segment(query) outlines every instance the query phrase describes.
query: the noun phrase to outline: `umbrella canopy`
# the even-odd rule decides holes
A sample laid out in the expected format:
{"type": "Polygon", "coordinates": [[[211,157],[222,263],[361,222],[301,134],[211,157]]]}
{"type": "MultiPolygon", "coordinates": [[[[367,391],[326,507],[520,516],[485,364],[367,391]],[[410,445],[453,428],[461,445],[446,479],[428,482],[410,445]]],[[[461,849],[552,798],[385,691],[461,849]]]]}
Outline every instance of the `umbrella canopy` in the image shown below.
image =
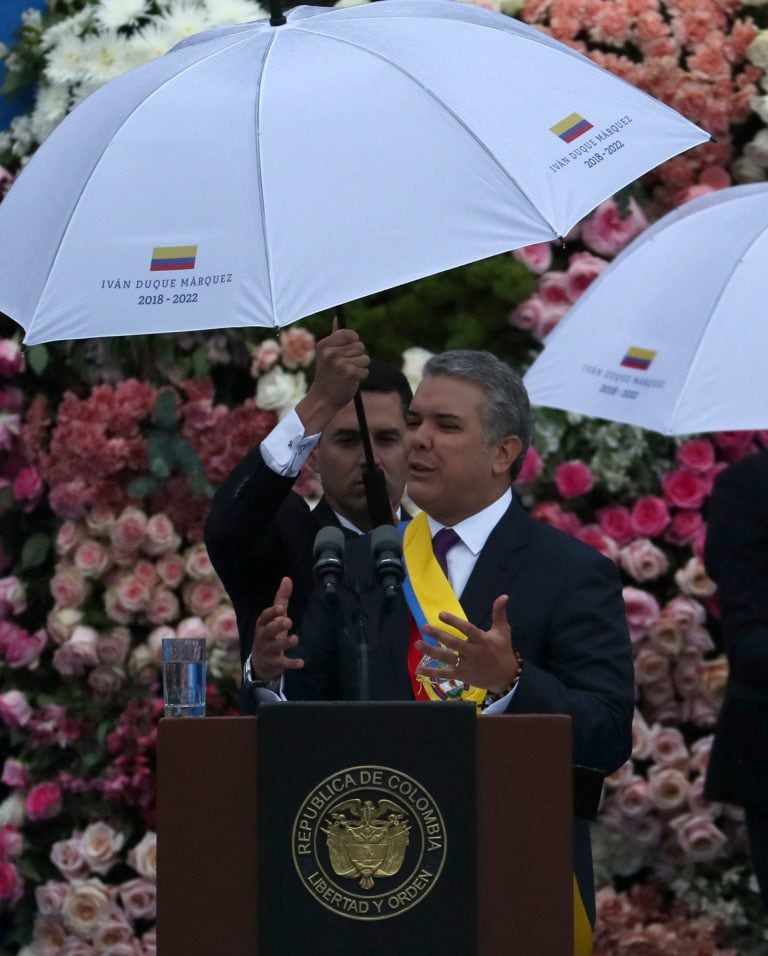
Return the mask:
{"type": "Polygon", "coordinates": [[[532,402],[647,428],[669,435],[768,428],[768,377],[764,368],[768,347],[768,315],[763,298],[768,295],[768,183],[728,188],[685,203],[639,235],[598,277],[547,339],[545,347],[524,377],[532,402]]]}
{"type": "Polygon", "coordinates": [[[675,112],[547,36],[511,18],[450,0],[389,0],[342,9],[295,7],[279,27],[266,20],[205,32],[103,86],[71,113],[41,146],[0,207],[0,308],[26,328],[26,344],[62,339],[245,326],[279,326],[343,302],[513,248],[564,235],[603,199],[673,155],[708,140],[707,134],[675,112]]]}

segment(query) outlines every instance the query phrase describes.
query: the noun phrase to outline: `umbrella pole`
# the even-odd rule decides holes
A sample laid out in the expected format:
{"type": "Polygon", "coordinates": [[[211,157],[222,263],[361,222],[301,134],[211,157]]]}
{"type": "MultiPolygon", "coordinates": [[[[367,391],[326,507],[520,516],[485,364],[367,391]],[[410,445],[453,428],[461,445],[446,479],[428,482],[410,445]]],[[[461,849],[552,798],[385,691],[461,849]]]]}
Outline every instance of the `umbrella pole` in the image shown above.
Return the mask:
{"type": "MultiPolygon", "coordinates": [[[[353,400],[358,422],[365,459],[365,465],[363,469],[363,479],[370,522],[372,529],[381,525],[392,525],[394,521],[391,503],[388,495],[384,473],[375,463],[369,430],[360,389],[358,388],[353,400]]],[[[335,310],[338,328],[347,328],[343,307],[338,305],[335,310]]]]}
{"type": "Polygon", "coordinates": [[[286,19],[283,14],[282,5],[281,0],[270,0],[270,25],[275,27],[286,24],[286,19]]]}

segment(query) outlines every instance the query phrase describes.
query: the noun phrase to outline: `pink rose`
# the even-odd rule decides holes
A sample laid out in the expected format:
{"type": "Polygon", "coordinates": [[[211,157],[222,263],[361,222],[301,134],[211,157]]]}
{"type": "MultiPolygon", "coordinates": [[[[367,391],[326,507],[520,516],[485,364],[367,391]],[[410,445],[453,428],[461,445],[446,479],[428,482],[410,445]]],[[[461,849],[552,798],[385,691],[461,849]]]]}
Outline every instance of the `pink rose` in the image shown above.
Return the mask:
{"type": "Polygon", "coordinates": [[[78,608],[82,605],[89,593],[90,587],[82,573],[75,566],[60,563],[50,582],[50,591],[57,605],[64,607],[78,608]]]}
{"type": "Polygon", "coordinates": [[[156,929],[153,928],[145,933],[141,938],[142,946],[142,952],[141,956],[157,956],[156,939],[156,929]]]}
{"type": "Polygon", "coordinates": [[[692,743],[690,750],[691,754],[689,762],[689,768],[691,772],[697,772],[702,775],[706,774],[709,759],[713,742],[713,735],[700,738],[692,743]]]}
{"type": "Polygon", "coordinates": [[[129,507],[124,510],[115,521],[110,532],[110,539],[117,550],[124,552],[132,552],[138,550],[144,543],[147,524],[148,520],[146,514],[138,508],[129,507]]]}
{"type": "Polygon", "coordinates": [[[570,534],[576,534],[581,524],[580,520],[576,514],[564,511],[559,503],[555,502],[542,502],[535,507],[532,512],[532,517],[537,520],[540,520],[558,529],[570,534]]]}
{"type": "Polygon", "coordinates": [[[7,727],[21,727],[27,725],[32,715],[32,709],[23,693],[17,690],[11,690],[0,694],[0,719],[7,727]]]}
{"type": "Polygon", "coordinates": [[[676,832],[677,839],[684,852],[687,862],[707,861],[717,859],[727,842],[727,836],[715,826],[714,822],[709,817],[692,814],[687,814],[682,817],[673,819],[669,824],[676,832]]]}
{"type": "Polygon", "coordinates": [[[567,309],[567,304],[546,302],[539,294],[535,294],[519,304],[509,315],[509,323],[518,328],[529,331],[539,341],[543,341],[562,318],[567,309]]]}
{"type": "Polygon", "coordinates": [[[75,568],[86,578],[97,579],[106,571],[110,564],[110,559],[107,549],[99,542],[93,539],[86,539],[78,545],[73,558],[75,568]]]}
{"type": "Polygon", "coordinates": [[[223,596],[223,590],[218,583],[202,581],[190,581],[184,586],[183,597],[186,605],[191,614],[201,617],[209,615],[219,604],[223,596]]]}
{"type": "Polygon", "coordinates": [[[712,728],[716,723],[719,706],[712,700],[704,696],[693,696],[685,698],[682,702],[680,713],[680,721],[691,723],[697,727],[712,728]]]}
{"type": "Polygon", "coordinates": [[[153,562],[142,558],[135,562],[132,568],[132,574],[137,578],[142,581],[151,589],[158,583],[159,577],[153,562]]]}
{"type": "Polygon", "coordinates": [[[630,200],[625,212],[621,211],[614,199],[608,199],[599,205],[590,218],[582,223],[582,240],[594,252],[600,255],[614,256],[647,227],[648,223],[646,216],[634,199],[630,200]]]}
{"type": "Polygon", "coordinates": [[[673,810],[683,805],[687,800],[689,785],[687,777],[679,770],[673,767],[655,768],[650,769],[649,782],[651,800],[656,808],[663,811],[673,810]]]}
{"type": "Polygon", "coordinates": [[[251,373],[252,377],[257,378],[261,375],[271,370],[280,357],[280,344],[274,339],[267,339],[255,348],[252,353],[251,366],[251,373]]]}
{"type": "Polygon", "coordinates": [[[13,789],[23,789],[28,786],[30,778],[27,766],[23,763],[15,759],[9,757],[4,761],[2,775],[0,778],[0,782],[13,789]]]}
{"type": "Polygon", "coordinates": [[[100,664],[88,673],[88,683],[98,697],[103,700],[112,699],[125,682],[125,671],[115,666],[100,664]]]}
{"type": "Polygon", "coordinates": [[[211,635],[206,625],[200,617],[195,616],[185,618],[177,625],[177,637],[182,638],[203,638],[208,639],[211,635]]]}
{"type": "Polygon", "coordinates": [[[56,670],[63,676],[67,677],[80,675],[88,668],[97,664],[96,641],[96,633],[93,629],[79,625],[74,630],[71,637],[56,650],[53,657],[53,664],[56,670]]]}
{"type": "Polygon", "coordinates": [[[725,453],[725,457],[730,461],[736,460],[749,452],[755,435],[755,431],[725,431],[714,434],[714,441],[717,447],[725,453]]]}
{"type": "MultiPolygon", "coordinates": [[[[146,614],[148,622],[155,625],[166,623],[177,619],[180,611],[179,599],[171,590],[159,589],[152,594],[146,614]]],[[[213,586],[197,582],[199,586],[212,587],[213,586]]]]}
{"type": "Polygon", "coordinates": [[[21,832],[15,827],[8,825],[4,825],[0,827],[0,861],[14,859],[21,855],[23,845],[23,838],[21,832]]]}
{"type": "Polygon", "coordinates": [[[631,638],[634,642],[647,635],[652,625],[658,618],[660,611],[656,598],[648,591],[627,586],[623,588],[622,594],[624,600],[626,616],[631,638]]]}
{"type": "Polygon", "coordinates": [[[82,621],[83,615],[82,611],[75,608],[60,607],[56,606],[48,615],[46,621],[46,627],[49,635],[56,643],[61,643],[69,638],[73,632],[75,627],[82,621]]]}
{"type": "Polygon", "coordinates": [[[0,579],[0,617],[6,617],[10,614],[16,616],[22,613],[27,607],[26,591],[20,580],[14,576],[9,576],[0,579]]]}
{"type": "Polygon", "coordinates": [[[234,610],[231,605],[223,604],[218,607],[213,613],[206,618],[205,623],[209,630],[214,640],[225,645],[232,642],[236,641],[238,637],[238,630],[237,621],[234,610]]]}
{"type": "Polygon", "coordinates": [[[614,561],[618,559],[619,548],[616,542],[605,533],[598,524],[583,525],[577,532],[576,537],[581,541],[597,550],[605,556],[614,561]]]}
{"type": "Polygon", "coordinates": [[[715,449],[711,442],[705,439],[695,439],[684,442],[677,448],[677,461],[683,468],[696,473],[706,474],[715,462],[715,449]]]}
{"type": "Polygon", "coordinates": [[[680,546],[693,543],[704,535],[705,531],[704,519],[699,511],[678,510],[674,513],[670,524],[664,533],[664,540],[673,545],[680,546]]]}
{"type": "Polygon", "coordinates": [[[606,260],[595,256],[588,252],[582,251],[571,256],[566,275],[566,294],[569,301],[573,303],[581,296],[608,264],[606,260]]]}
{"type": "Polygon", "coordinates": [[[80,834],[76,832],[70,839],[55,842],[51,848],[50,857],[51,861],[68,880],[82,879],[89,875],[89,866],[83,854],[81,845],[80,834]]]}
{"type": "Polygon", "coordinates": [[[185,556],[185,569],[187,574],[192,578],[196,580],[203,580],[212,581],[217,579],[207,551],[204,544],[201,543],[188,550],[185,556]]]}
{"type": "Polygon", "coordinates": [[[68,884],[63,882],[50,880],[45,883],[35,888],[35,899],[37,907],[37,911],[44,916],[56,916],[60,914],[62,905],[68,891],[68,884]]]}
{"type": "Polygon", "coordinates": [[[632,538],[631,512],[624,506],[608,506],[599,510],[597,514],[599,523],[604,532],[616,541],[620,548],[627,544],[632,538]]]}
{"type": "MultiPolygon", "coordinates": [[[[605,785],[610,789],[616,789],[621,787],[628,783],[634,776],[633,762],[630,758],[615,771],[604,778],[605,785]]],[[[607,823],[605,813],[601,817],[601,822],[607,823]]]]}
{"type": "Polygon", "coordinates": [[[56,816],[61,810],[61,790],[55,783],[40,783],[31,789],[27,795],[25,803],[26,814],[30,820],[37,821],[50,819],[56,816]]]}
{"type": "MultiPolygon", "coordinates": [[[[4,655],[6,662],[10,668],[15,669],[25,668],[34,670],[39,660],[40,654],[48,642],[48,636],[45,630],[41,629],[32,634],[28,633],[21,628],[15,627],[12,637],[4,648],[4,655]]],[[[0,630],[3,624],[7,622],[0,622],[0,630]]]]}
{"type": "Polygon", "coordinates": [[[43,483],[39,473],[36,468],[31,466],[20,469],[13,482],[13,493],[16,500],[26,502],[25,510],[29,510],[37,504],[41,497],[43,492],[43,483]]]}
{"type": "Polygon", "coordinates": [[[154,557],[162,555],[174,550],[178,545],[180,540],[174,529],[173,525],[169,518],[162,512],[149,517],[145,530],[146,538],[144,545],[145,552],[154,557]]]}
{"type": "Polygon", "coordinates": [[[655,580],[666,574],[668,570],[668,559],[662,551],[645,538],[640,538],[621,549],[619,553],[619,562],[624,571],[637,581],[641,582],[655,580]]]}
{"type": "Polygon", "coordinates": [[[649,786],[647,781],[640,777],[634,777],[617,792],[616,797],[617,805],[624,816],[633,817],[642,815],[648,812],[652,806],[649,786]]]}
{"type": "Polygon", "coordinates": [[[10,339],[0,339],[0,375],[6,378],[10,378],[20,374],[25,368],[24,356],[18,343],[10,339]]]}
{"type": "Polygon", "coordinates": [[[640,712],[635,707],[632,726],[632,757],[636,760],[644,760],[648,759],[652,751],[653,739],[653,734],[640,712]]]}
{"type": "Polygon", "coordinates": [[[652,537],[660,535],[670,521],[670,515],[666,504],[661,498],[649,495],[639,499],[633,506],[631,514],[631,525],[633,533],[639,537],[652,537]]]}
{"type": "Polygon", "coordinates": [[[703,674],[698,660],[682,660],[677,662],[673,674],[673,682],[676,690],[680,697],[691,698],[699,695],[704,688],[703,674]]]}
{"type": "Polygon", "coordinates": [[[519,473],[516,479],[516,484],[525,485],[532,485],[540,475],[543,468],[543,460],[535,448],[529,447],[519,473]]]}
{"type": "Polygon", "coordinates": [[[147,583],[136,575],[132,574],[122,577],[118,582],[116,588],[116,597],[119,604],[128,611],[134,613],[144,609],[148,606],[150,599],[150,588],[147,583]]]}
{"type": "Polygon", "coordinates": [[[83,530],[81,526],[71,521],[65,521],[60,527],[57,533],[55,544],[56,553],[60,556],[64,557],[74,550],[83,538],[84,534],[83,530]]]}
{"type": "Polygon", "coordinates": [[[552,245],[548,242],[542,242],[520,248],[513,251],[513,257],[524,264],[530,272],[536,275],[540,275],[546,271],[551,267],[552,259],[552,245]]]}
{"type": "Polygon", "coordinates": [[[103,821],[97,821],[89,825],[82,834],[81,841],[81,848],[84,858],[93,872],[103,876],[117,863],[118,855],[124,844],[126,838],[103,821]]]}
{"type": "Polygon", "coordinates": [[[280,334],[280,343],[282,351],[282,361],[287,369],[306,368],[314,361],[315,353],[315,337],[305,329],[297,326],[282,330],[280,334]]]}
{"type": "Polygon", "coordinates": [[[136,944],[133,927],[126,917],[113,913],[105,923],[96,928],[93,937],[93,942],[97,952],[101,953],[105,956],[137,956],[140,951],[136,948],[136,944]]]}
{"type": "Polygon", "coordinates": [[[181,583],[185,574],[185,567],[184,560],[176,553],[165,555],[158,560],[155,567],[161,581],[170,589],[176,589],[181,583]]]}
{"type": "Polygon", "coordinates": [[[143,879],[136,879],[125,882],[120,886],[119,893],[125,911],[130,920],[142,919],[154,920],[156,913],[156,887],[154,883],[143,879]]]}
{"type": "Polygon", "coordinates": [[[649,643],[658,650],[669,656],[675,656],[682,652],[685,640],[685,632],[673,615],[665,608],[651,627],[649,643]]]}
{"type": "Polygon", "coordinates": [[[665,678],[669,672],[669,659],[648,645],[644,645],[638,649],[634,659],[635,675],[636,682],[640,685],[653,684],[665,678]]]}
{"type": "Polygon", "coordinates": [[[10,903],[12,906],[19,902],[23,895],[23,883],[15,865],[10,862],[4,862],[0,861],[0,903],[10,903]]]}
{"type": "Polygon", "coordinates": [[[708,481],[700,475],[686,469],[677,469],[662,476],[662,489],[667,502],[679,508],[692,509],[700,508],[707,496],[709,491],[708,481]]]}
{"type": "Polygon", "coordinates": [[[652,731],[652,747],[651,754],[654,762],[667,766],[675,766],[682,767],[687,765],[689,754],[683,735],[677,727],[663,727],[655,726],[652,731]]]}
{"type": "Polygon", "coordinates": [[[105,610],[110,620],[118,624],[125,625],[130,624],[133,620],[133,612],[124,607],[119,599],[116,587],[109,587],[104,594],[104,604],[105,610]]]}
{"type": "Polygon", "coordinates": [[[127,656],[131,641],[131,632],[125,627],[116,627],[107,632],[100,633],[97,638],[96,645],[97,657],[100,663],[112,666],[120,665],[124,662],[127,656]]]}
{"type": "Polygon", "coordinates": [[[574,498],[587,493],[592,489],[594,482],[592,473],[589,467],[578,459],[562,463],[558,466],[555,472],[554,478],[557,489],[561,496],[566,499],[574,498]]]}
{"type": "MultiPolygon", "coordinates": [[[[653,682],[642,685],[642,695],[644,700],[651,705],[655,707],[659,707],[674,699],[674,687],[670,678],[667,676],[653,682]]],[[[668,669],[669,665],[668,659],[662,655],[658,655],[650,662],[660,669],[664,668],[660,661],[661,660],[665,661],[668,669]]]]}
{"type": "Polygon", "coordinates": [[[139,842],[128,854],[128,862],[144,879],[155,880],[157,872],[157,835],[152,831],[147,831],[139,842]]]}
{"type": "Polygon", "coordinates": [[[106,504],[94,503],[85,516],[85,521],[89,532],[100,537],[109,537],[115,521],[114,511],[106,504]]]}
{"type": "Polygon", "coordinates": [[[650,813],[640,817],[633,817],[626,820],[624,831],[633,843],[642,847],[656,847],[660,841],[662,832],[662,821],[655,815],[650,813]]]}

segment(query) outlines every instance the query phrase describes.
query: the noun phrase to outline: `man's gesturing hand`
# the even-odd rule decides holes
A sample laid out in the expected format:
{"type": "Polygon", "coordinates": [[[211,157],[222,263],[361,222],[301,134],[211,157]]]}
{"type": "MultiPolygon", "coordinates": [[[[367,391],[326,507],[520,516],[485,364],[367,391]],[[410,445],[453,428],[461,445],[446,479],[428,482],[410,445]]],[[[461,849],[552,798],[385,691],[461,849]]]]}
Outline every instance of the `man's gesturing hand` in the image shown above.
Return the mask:
{"type": "MultiPolygon", "coordinates": [[[[484,631],[472,624],[447,612],[442,612],[439,616],[441,621],[451,626],[466,636],[466,641],[430,625],[424,627],[424,633],[440,642],[439,647],[420,641],[415,643],[416,650],[450,666],[438,672],[441,679],[453,679],[497,693],[507,689],[517,674],[519,665],[512,646],[511,631],[505,609],[508,602],[508,595],[500,595],[494,602],[492,612],[492,623],[489,630],[484,631]]],[[[434,679],[436,675],[435,669],[420,665],[416,673],[434,679]]]]}
{"type": "Polygon", "coordinates": [[[285,657],[285,651],[297,644],[299,639],[297,635],[288,633],[293,623],[286,615],[286,610],[293,586],[290,578],[283,577],[276,593],[273,605],[262,612],[257,619],[251,654],[251,667],[254,678],[262,680],[272,680],[280,677],[285,669],[298,669],[304,666],[303,660],[285,657]]]}

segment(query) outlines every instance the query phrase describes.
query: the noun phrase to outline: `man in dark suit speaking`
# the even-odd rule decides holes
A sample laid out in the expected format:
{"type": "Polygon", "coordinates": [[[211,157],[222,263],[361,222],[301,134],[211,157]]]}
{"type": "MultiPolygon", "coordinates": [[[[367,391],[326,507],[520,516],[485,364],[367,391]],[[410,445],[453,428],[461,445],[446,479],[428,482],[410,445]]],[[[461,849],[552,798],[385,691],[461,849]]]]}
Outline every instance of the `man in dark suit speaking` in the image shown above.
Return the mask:
{"type": "MultiPolygon", "coordinates": [[[[405,481],[405,413],[412,395],[407,379],[396,367],[370,360],[356,332],[341,328],[317,343],[315,377],[307,394],[258,447],[248,453],[217,490],[205,527],[205,541],[211,560],[228,593],[237,616],[243,662],[250,673],[250,654],[257,617],[263,609],[277,603],[298,623],[312,591],[312,556],[314,539],[321,528],[331,525],[342,528],[348,537],[370,530],[362,470],[364,460],[359,427],[352,399],[360,386],[376,464],[383,470],[393,514],[398,514],[405,481]],[[307,459],[319,473],[324,496],[312,511],[302,497],[291,492],[302,466],[307,459]],[[275,595],[284,575],[293,583],[275,595]]],[[[243,694],[240,702],[245,713],[251,712],[251,696],[243,694]]]]}
{"type": "MultiPolygon", "coordinates": [[[[574,763],[611,773],[630,756],[634,690],[633,664],[618,572],[611,561],[579,541],[529,517],[510,489],[530,441],[530,407],[522,380],[504,363],[486,352],[448,352],[428,360],[408,414],[407,448],[409,497],[425,511],[410,522],[404,537],[404,552],[418,607],[400,596],[387,601],[375,586],[362,595],[370,636],[370,697],[375,700],[453,698],[456,687],[490,713],[567,714],[572,718],[574,763]],[[423,539],[445,538],[444,529],[453,529],[441,578],[432,578],[448,601],[434,613],[428,609],[430,587],[412,578],[411,556],[424,559],[423,539]]],[[[282,676],[287,699],[357,699],[359,686],[353,620],[354,597],[342,589],[335,610],[315,591],[297,636],[288,632],[285,618],[274,609],[261,615],[253,648],[253,668],[267,679],[282,676]]],[[[594,894],[587,820],[575,820],[574,868],[588,917],[594,920],[594,894]]],[[[370,545],[365,538],[346,542],[346,570],[370,567],[370,545]]]]}

